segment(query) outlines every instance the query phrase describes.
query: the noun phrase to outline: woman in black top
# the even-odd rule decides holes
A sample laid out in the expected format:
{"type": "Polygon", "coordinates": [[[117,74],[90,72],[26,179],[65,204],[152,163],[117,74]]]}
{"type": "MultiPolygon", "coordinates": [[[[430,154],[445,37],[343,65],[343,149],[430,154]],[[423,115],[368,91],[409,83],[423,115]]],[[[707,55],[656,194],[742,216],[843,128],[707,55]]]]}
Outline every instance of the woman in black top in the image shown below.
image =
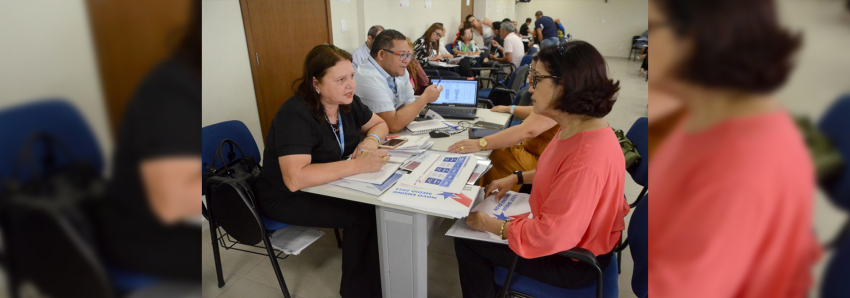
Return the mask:
{"type": "Polygon", "coordinates": [[[274,220],[294,225],[344,229],[342,276],[340,294],[344,297],[378,297],[382,295],[379,265],[376,218],[373,206],[348,200],[301,192],[303,188],[320,185],[355,174],[378,171],[387,161],[387,151],[378,149],[379,142],[387,136],[388,128],[384,120],[373,113],[355,94],[356,85],[350,53],[331,45],[320,45],[313,48],[307,56],[303,69],[303,76],[294,82],[296,94],[280,107],[268,132],[261,175],[255,190],[263,213],[274,220]]]}

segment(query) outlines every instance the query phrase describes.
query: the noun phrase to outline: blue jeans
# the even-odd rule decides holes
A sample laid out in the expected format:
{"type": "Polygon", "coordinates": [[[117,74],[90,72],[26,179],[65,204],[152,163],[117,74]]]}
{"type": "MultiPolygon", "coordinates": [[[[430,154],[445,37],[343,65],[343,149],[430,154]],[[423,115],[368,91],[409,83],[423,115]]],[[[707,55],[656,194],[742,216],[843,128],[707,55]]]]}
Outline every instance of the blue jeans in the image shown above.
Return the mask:
{"type": "Polygon", "coordinates": [[[547,38],[543,39],[540,45],[541,50],[542,49],[549,46],[555,46],[559,44],[558,41],[558,37],[549,37],[551,38],[547,38]]]}

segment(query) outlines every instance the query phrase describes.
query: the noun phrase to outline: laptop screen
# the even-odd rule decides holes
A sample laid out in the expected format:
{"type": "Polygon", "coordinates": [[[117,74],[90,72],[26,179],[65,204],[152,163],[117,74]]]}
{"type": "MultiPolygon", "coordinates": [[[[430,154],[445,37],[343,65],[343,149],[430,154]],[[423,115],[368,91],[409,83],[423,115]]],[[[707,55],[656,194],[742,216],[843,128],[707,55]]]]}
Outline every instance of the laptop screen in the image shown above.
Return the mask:
{"type": "MultiPolygon", "coordinates": [[[[430,104],[434,105],[477,105],[477,80],[449,80],[443,79],[440,83],[443,89],[437,101],[430,104]]],[[[432,85],[437,83],[440,80],[432,80],[432,85]]]]}

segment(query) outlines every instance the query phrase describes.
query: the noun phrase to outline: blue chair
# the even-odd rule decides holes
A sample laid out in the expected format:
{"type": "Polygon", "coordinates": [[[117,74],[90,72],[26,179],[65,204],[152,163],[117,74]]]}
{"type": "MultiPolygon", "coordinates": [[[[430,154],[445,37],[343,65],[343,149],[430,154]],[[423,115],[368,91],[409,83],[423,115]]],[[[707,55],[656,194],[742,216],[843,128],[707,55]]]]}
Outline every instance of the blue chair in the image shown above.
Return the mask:
{"type": "MultiPolygon", "coordinates": [[[[232,120],[207,126],[202,128],[202,173],[208,173],[215,157],[215,154],[223,140],[228,139],[236,143],[245,155],[253,156],[258,164],[261,160],[259,149],[250,131],[244,123],[236,120],[232,120]]],[[[268,249],[268,255],[271,260],[283,292],[287,298],[289,295],[276,261],[278,257],[274,255],[268,241],[269,233],[286,227],[290,225],[279,222],[260,214],[255,208],[250,208],[251,213],[259,217],[263,224],[262,231],[265,246],[260,248],[268,249]]],[[[234,244],[227,246],[223,239],[227,234],[218,235],[218,226],[213,220],[209,220],[211,238],[217,273],[218,287],[224,287],[224,282],[219,255],[218,244],[227,249],[233,249],[253,253],[257,252],[232,247],[238,242],[227,237],[234,244]]],[[[225,145],[222,149],[221,155],[226,157],[225,161],[229,163],[236,159],[241,157],[235,149],[225,145]]],[[[338,245],[341,249],[341,241],[338,229],[335,230],[338,245]]],[[[210,212],[204,204],[202,208],[208,220],[210,212]]],[[[207,188],[205,180],[202,192],[205,194],[207,188]]],[[[222,166],[219,159],[215,166],[222,166]]]]}
{"type": "Polygon", "coordinates": [[[530,54],[526,54],[528,55],[523,56],[522,61],[521,59],[520,67],[527,65],[530,65],[533,59],[533,56],[530,54]]]}
{"type": "Polygon", "coordinates": [[[539,49],[539,47],[530,47],[526,55],[529,56],[533,56],[539,49]]]}
{"type": "MultiPolygon", "coordinates": [[[[13,164],[17,158],[20,149],[29,138],[36,132],[45,133],[62,142],[76,161],[84,161],[99,174],[103,174],[104,164],[103,156],[95,136],[87,122],[75,107],[64,99],[52,98],[33,103],[16,106],[0,111],[0,127],[13,129],[0,129],[0,140],[4,141],[0,149],[0,177],[11,177],[13,164]]],[[[85,255],[79,258],[88,260],[90,265],[94,270],[107,272],[112,290],[122,293],[128,293],[161,282],[160,278],[134,272],[127,269],[120,269],[102,265],[99,260],[94,260],[85,255]]],[[[20,183],[25,183],[39,173],[28,172],[26,168],[22,168],[16,176],[20,183]]],[[[68,157],[62,152],[56,152],[55,167],[61,167],[69,163],[68,157]]],[[[36,146],[33,154],[40,155],[44,153],[45,148],[36,146]]],[[[42,168],[41,159],[34,160],[36,168],[42,168]]],[[[94,250],[94,248],[81,247],[85,250],[94,250]]],[[[1,193],[5,185],[0,184],[1,193]]],[[[73,248],[67,247],[63,250],[69,251],[73,248]]]]}
{"type": "Polygon", "coordinates": [[[818,125],[819,130],[826,135],[841,154],[845,161],[845,166],[843,172],[830,179],[821,185],[822,188],[835,204],[847,210],[850,210],[850,134],[847,129],[850,125],[850,94],[846,94],[832,105],[820,121],[818,125]]]}
{"type": "MultiPolygon", "coordinates": [[[[580,248],[575,248],[558,254],[567,257],[576,259],[593,265],[597,268],[599,276],[597,282],[582,288],[570,289],[556,287],[533,279],[514,272],[513,268],[509,270],[502,267],[496,266],[495,271],[495,280],[498,285],[503,288],[501,292],[505,292],[504,286],[507,280],[510,285],[509,292],[522,293],[514,296],[519,296],[524,297],[522,294],[538,297],[618,297],[619,291],[617,268],[618,268],[617,259],[612,257],[608,266],[604,271],[600,269],[596,259],[591,252],[580,248]]],[[[515,267],[516,258],[511,266],[515,267]]]]}
{"type": "Polygon", "coordinates": [[[648,206],[648,195],[639,202],[639,204],[633,209],[633,213],[629,224],[628,231],[629,238],[626,240],[631,242],[629,246],[634,263],[632,281],[632,289],[636,296],[640,298],[646,298],[648,295],[648,206]]]}
{"type": "MultiPolygon", "coordinates": [[[[850,118],[846,117],[850,114],[850,93],[837,100],[822,118],[818,126],[821,131],[830,138],[834,146],[838,149],[845,161],[844,169],[838,174],[821,183],[821,187],[834,204],[850,212],[850,133],[846,132],[850,124],[850,118]]],[[[848,220],[836,238],[827,245],[834,248],[834,253],[827,267],[821,290],[821,297],[846,297],[846,282],[850,277],[850,220],[848,220]]]]}
{"type": "Polygon", "coordinates": [[[636,46],[636,43],[640,36],[633,36],[630,49],[629,59],[634,61],[638,57],[638,53],[640,53],[641,48],[636,46]],[[631,57],[634,56],[634,59],[631,57]]]}
{"type": "Polygon", "coordinates": [[[635,182],[644,187],[634,203],[630,204],[633,209],[644,196],[648,190],[648,117],[642,117],[637,119],[627,133],[626,136],[629,140],[633,142],[641,158],[638,162],[627,170],[635,182]]]}
{"type": "MultiPolygon", "coordinates": [[[[0,111],[0,128],[0,139],[3,143],[0,147],[0,177],[11,177],[13,165],[19,154],[19,150],[30,137],[36,132],[46,133],[58,139],[68,146],[69,151],[76,159],[88,162],[97,172],[102,173],[104,166],[101,150],[92,131],[83,117],[73,106],[63,99],[49,99],[33,103],[16,106],[0,111]]],[[[36,173],[31,173],[22,168],[17,178],[24,182],[30,179],[36,173]]],[[[57,152],[56,166],[62,166],[69,162],[64,154],[57,152]]],[[[5,185],[0,184],[0,193],[5,185]]],[[[32,152],[37,155],[44,152],[32,152]]],[[[35,166],[42,167],[42,163],[35,166]]]]}
{"type": "Polygon", "coordinates": [[[448,52],[448,53],[453,54],[452,44],[451,46],[451,44],[447,44],[445,47],[448,52]]]}

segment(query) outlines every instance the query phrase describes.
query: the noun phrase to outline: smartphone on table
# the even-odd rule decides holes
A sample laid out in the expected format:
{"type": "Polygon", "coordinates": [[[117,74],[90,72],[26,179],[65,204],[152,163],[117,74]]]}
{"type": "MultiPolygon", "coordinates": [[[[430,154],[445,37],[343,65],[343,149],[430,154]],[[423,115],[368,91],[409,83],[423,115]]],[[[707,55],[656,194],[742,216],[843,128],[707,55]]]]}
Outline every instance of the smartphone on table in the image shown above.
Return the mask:
{"type": "Polygon", "coordinates": [[[379,149],[395,149],[397,148],[408,141],[407,139],[403,138],[394,138],[386,141],[379,146],[379,149]]]}

